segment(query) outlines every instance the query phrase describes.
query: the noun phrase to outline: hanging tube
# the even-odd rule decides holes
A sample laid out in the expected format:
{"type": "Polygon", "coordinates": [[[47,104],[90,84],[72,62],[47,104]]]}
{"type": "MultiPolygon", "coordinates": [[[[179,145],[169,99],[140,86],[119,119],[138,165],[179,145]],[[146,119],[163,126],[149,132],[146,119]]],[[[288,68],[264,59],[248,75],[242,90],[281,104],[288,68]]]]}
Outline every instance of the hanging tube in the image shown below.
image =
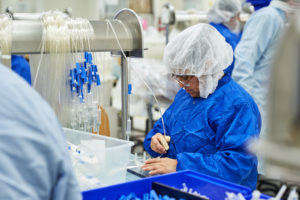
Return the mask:
{"type": "Polygon", "coordinates": [[[129,140],[129,138],[126,138],[127,123],[128,115],[128,62],[124,56],[122,54],[121,57],[121,80],[122,84],[121,84],[122,102],[122,134],[124,138],[129,140]]]}

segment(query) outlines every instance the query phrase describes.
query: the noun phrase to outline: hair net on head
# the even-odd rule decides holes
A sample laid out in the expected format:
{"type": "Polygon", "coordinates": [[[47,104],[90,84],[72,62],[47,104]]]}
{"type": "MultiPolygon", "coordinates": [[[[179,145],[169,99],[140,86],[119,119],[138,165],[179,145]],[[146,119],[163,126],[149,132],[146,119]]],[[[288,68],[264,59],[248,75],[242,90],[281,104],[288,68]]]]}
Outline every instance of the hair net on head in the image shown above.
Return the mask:
{"type": "Polygon", "coordinates": [[[198,24],[184,30],[179,34],[165,47],[164,54],[164,63],[170,72],[176,75],[192,75],[198,77],[199,83],[200,97],[206,98],[210,94],[214,92],[217,86],[219,80],[224,74],[223,70],[227,68],[233,62],[233,53],[232,48],[225,40],[225,39],[215,28],[208,24],[198,24]]]}
{"type": "Polygon", "coordinates": [[[230,21],[230,19],[236,15],[237,15],[237,13],[241,11],[241,1],[239,0],[216,0],[214,4],[210,10],[209,10],[207,15],[208,19],[210,22],[219,23],[225,23],[230,21]]]}

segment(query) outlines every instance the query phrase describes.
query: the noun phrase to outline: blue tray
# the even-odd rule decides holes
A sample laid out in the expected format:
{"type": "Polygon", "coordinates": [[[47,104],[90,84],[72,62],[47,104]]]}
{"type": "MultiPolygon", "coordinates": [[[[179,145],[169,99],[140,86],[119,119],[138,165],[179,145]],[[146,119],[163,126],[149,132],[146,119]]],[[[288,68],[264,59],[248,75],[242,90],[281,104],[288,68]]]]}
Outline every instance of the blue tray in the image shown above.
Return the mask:
{"type": "Polygon", "coordinates": [[[223,200],[226,196],[225,192],[242,193],[247,200],[251,200],[251,189],[247,187],[235,184],[219,179],[192,171],[187,170],[173,173],[145,178],[130,182],[120,184],[87,191],[83,191],[83,200],[104,200],[119,199],[123,195],[128,195],[133,192],[138,196],[142,197],[144,193],[149,193],[151,189],[152,182],[158,182],[179,189],[183,188],[183,183],[185,183],[188,188],[191,188],[201,194],[207,196],[211,200],[223,200]]]}

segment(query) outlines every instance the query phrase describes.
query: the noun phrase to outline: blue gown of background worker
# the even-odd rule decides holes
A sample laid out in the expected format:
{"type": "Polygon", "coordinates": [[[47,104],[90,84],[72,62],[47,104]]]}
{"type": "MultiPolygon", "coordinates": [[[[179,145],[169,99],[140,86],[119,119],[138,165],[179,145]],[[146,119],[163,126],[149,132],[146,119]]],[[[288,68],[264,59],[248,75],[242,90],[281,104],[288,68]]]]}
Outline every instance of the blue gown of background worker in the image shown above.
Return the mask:
{"type": "MultiPolygon", "coordinates": [[[[236,34],[232,32],[231,32],[229,28],[222,24],[218,24],[211,22],[209,24],[216,28],[224,37],[227,43],[228,42],[230,44],[233,50],[234,51],[241,38],[241,32],[240,34],[236,34]]],[[[234,67],[235,58],[233,61],[233,63],[224,71],[227,73],[230,75],[231,75],[234,67]]]]}
{"type": "MultiPolygon", "coordinates": [[[[179,90],[172,105],[166,111],[163,115],[165,125],[166,135],[171,136],[170,148],[165,157],[173,158],[178,160],[177,171],[187,169],[194,170],[212,176],[217,177],[255,189],[257,178],[257,160],[255,156],[247,153],[245,149],[250,138],[258,136],[261,128],[260,120],[260,114],[256,105],[251,97],[237,84],[233,81],[228,73],[219,81],[216,91],[206,99],[200,98],[193,98],[183,89],[179,90]]],[[[150,148],[151,138],[155,133],[164,133],[161,119],[155,123],[153,128],[148,134],[145,139],[144,144],[145,150],[153,157],[161,156],[150,148]]]]}
{"type": "Polygon", "coordinates": [[[72,168],[72,163],[67,148],[62,129],[53,111],[50,107],[40,96],[37,92],[33,89],[22,79],[6,67],[0,64],[0,136],[0,156],[1,160],[0,169],[0,199],[27,199],[40,200],[44,199],[67,200],[77,200],[81,199],[81,193],[72,168]]]}
{"type": "MultiPolygon", "coordinates": [[[[226,42],[230,44],[233,50],[234,51],[241,38],[241,34],[242,34],[239,29],[238,31],[237,29],[238,33],[233,32],[233,30],[230,30],[229,25],[225,25],[234,21],[236,27],[231,27],[234,28],[239,28],[240,21],[239,16],[239,14],[241,10],[241,2],[238,0],[216,0],[214,4],[208,13],[208,18],[210,21],[209,25],[211,25],[218,30],[221,35],[225,38],[226,42]]],[[[230,74],[231,75],[233,70],[234,64],[234,60],[233,62],[225,71],[225,72],[230,74]]]]}
{"type": "Polygon", "coordinates": [[[30,85],[31,85],[31,77],[30,66],[28,62],[23,56],[17,55],[12,55],[11,58],[11,69],[19,75],[30,85]]]}

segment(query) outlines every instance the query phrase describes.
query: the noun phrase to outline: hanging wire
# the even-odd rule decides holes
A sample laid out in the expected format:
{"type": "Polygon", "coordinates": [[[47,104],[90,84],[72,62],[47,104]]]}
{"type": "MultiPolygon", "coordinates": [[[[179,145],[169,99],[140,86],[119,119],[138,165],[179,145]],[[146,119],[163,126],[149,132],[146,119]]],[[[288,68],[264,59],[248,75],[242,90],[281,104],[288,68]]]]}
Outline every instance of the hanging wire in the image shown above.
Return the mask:
{"type": "MultiPolygon", "coordinates": [[[[143,80],[133,68],[131,68],[132,70],[137,76],[144,84],[148,89],[158,105],[160,114],[161,116],[163,128],[164,134],[165,137],[166,135],[166,134],[164,122],[162,113],[160,104],[159,103],[153,91],[149,85],[143,80]]],[[[108,20],[106,20],[107,24],[110,26],[111,30],[112,30],[122,54],[127,61],[128,63],[129,64],[127,56],[125,54],[117,36],[115,30],[112,25],[110,21],[108,20]]]]}

